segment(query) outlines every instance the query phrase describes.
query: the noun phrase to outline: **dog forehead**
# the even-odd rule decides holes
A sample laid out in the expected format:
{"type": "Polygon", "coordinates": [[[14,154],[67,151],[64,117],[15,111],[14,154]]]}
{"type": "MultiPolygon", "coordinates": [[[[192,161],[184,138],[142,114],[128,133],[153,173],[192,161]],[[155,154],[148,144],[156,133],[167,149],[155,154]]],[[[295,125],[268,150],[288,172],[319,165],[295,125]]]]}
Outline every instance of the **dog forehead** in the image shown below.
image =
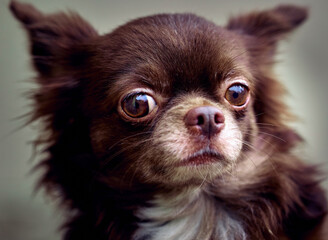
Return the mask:
{"type": "Polygon", "coordinates": [[[105,36],[106,40],[102,42],[108,45],[102,53],[108,55],[107,58],[110,65],[107,69],[113,72],[118,72],[133,76],[131,82],[141,77],[143,82],[147,82],[156,89],[162,91],[172,92],[172,88],[180,90],[193,90],[205,86],[211,88],[212,83],[221,78],[232,70],[234,70],[247,62],[242,39],[236,34],[205,19],[192,14],[163,14],[137,19],[126,24],[118,28],[111,33],[105,36]]]}

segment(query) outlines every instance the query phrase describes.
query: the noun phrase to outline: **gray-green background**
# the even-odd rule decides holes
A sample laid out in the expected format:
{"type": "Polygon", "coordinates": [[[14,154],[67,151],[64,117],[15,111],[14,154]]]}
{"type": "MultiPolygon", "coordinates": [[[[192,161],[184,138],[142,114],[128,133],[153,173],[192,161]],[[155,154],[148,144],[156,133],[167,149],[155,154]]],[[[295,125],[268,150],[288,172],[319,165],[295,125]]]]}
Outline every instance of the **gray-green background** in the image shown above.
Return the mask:
{"type": "MultiPolygon", "coordinates": [[[[29,111],[28,103],[23,95],[27,90],[33,88],[32,84],[26,81],[34,75],[29,64],[26,36],[18,24],[7,9],[8,1],[0,0],[0,240],[52,240],[59,239],[58,226],[64,213],[54,208],[54,203],[41,192],[33,194],[35,181],[38,175],[37,173],[30,174],[31,167],[38,161],[32,159],[32,146],[29,142],[36,138],[37,128],[28,127],[17,129],[25,121],[16,118],[29,111]]],[[[309,6],[311,11],[309,20],[280,46],[280,53],[277,58],[279,63],[276,67],[276,73],[285,83],[291,95],[286,100],[293,111],[300,117],[301,121],[293,125],[304,137],[307,142],[299,151],[309,161],[316,163],[324,163],[324,168],[327,169],[328,115],[328,82],[327,78],[328,70],[328,0],[297,0],[288,2],[309,6]]],[[[192,12],[203,16],[219,24],[224,24],[230,15],[251,10],[268,8],[287,1],[243,0],[238,1],[232,0],[228,1],[218,0],[205,1],[187,0],[166,1],[162,0],[137,0],[133,1],[119,0],[58,0],[54,1],[42,0],[24,0],[35,5],[43,11],[48,12],[71,9],[78,11],[83,17],[91,22],[100,33],[105,33],[133,18],[150,14],[166,12],[192,12]]]]}

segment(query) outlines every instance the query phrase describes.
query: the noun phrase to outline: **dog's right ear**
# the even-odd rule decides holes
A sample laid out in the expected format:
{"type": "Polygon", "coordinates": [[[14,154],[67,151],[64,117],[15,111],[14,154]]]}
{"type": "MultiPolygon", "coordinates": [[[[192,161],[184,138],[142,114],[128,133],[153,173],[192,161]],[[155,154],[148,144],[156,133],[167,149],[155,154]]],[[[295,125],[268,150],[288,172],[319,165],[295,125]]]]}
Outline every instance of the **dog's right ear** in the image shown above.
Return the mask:
{"type": "Polygon", "coordinates": [[[239,32],[241,34],[246,35],[253,36],[266,42],[270,44],[275,44],[279,40],[299,26],[307,19],[308,13],[308,8],[291,5],[279,5],[281,6],[265,11],[261,11],[253,12],[243,15],[231,18],[227,25],[227,29],[239,32]]]}
{"type": "Polygon", "coordinates": [[[76,64],[71,61],[82,61],[77,57],[69,56],[74,54],[74,48],[85,41],[98,35],[94,28],[77,14],[72,12],[68,14],[60,13],[46,15],[40,12],[30,4],[22,3],[13,0],[10,3],[10,8],[15,17],[19,20],[29,35],[30,43],[30,49],[34,66],[41,76],[46,77],[52,77],[55,73],[57,74],[76,64]]]}

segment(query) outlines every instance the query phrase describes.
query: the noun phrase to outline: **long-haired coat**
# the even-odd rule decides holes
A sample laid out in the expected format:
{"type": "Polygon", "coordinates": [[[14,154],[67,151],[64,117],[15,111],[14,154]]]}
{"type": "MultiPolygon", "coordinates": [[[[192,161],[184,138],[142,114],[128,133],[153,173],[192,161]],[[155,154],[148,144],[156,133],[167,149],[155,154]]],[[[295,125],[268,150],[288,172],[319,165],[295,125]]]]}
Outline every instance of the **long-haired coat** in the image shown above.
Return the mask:
{"type": "Polygon", "coordinates": [[[30,5],[12,1],[10,7],[14,15],[22,24],[28,33],[33,64],[38,74],[36,80],[39,87],[33,94],[34,110],[31,120],[41,119],[44,123],[38,142],[44,145],[47,156],[40,165],[45,171],[41,182],[49,190],[57,193],[63,204],[72,212],[66,224],[65,240],[85,239],[100,240],[217,240],[328,239],[323,224],[326,213],[325,195],[319,185],[317,169],[302,162],[292,151],[302,139],[287,124],[292,118],[282,98],[284,89],[271,72],[278,42],[302,23],[307,17],[306,9],[294,6],[280,6],[271,10],[255,12],[232,18],[225,27],[220,27],[211,22],[192,14],[161,14],[134,20],[105,35],[101,35],[76,13],[43,14],[30,5]]]}

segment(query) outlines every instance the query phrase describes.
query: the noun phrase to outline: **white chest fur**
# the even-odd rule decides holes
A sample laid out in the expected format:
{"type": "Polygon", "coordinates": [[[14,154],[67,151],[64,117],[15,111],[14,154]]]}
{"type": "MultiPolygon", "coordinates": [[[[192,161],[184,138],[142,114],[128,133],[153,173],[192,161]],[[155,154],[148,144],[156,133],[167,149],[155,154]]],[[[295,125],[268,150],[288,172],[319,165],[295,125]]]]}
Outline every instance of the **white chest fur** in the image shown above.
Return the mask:
{"type": "Polygon", "coordinates": [[[240,221],[225,209],[212,197],[198,190],[188,191],[176,195],[166,196],[157,196],[153,203],[152,207],[140,209],[136,214],[141,220],[139,227],[134,236],[134,240],[238,240],[243,240],[247,237],[240,221]]]}

